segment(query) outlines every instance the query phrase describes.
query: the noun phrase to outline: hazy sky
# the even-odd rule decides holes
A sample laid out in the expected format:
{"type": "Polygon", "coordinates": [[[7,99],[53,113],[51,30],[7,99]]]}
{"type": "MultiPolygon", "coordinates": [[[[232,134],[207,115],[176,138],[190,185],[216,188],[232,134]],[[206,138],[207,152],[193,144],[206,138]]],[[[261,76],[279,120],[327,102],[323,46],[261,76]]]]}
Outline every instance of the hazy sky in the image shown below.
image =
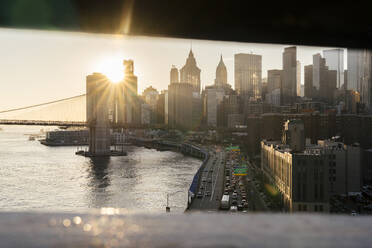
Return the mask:
{"type": "MultiPolygon", "coordinates": [[[[136,37],[129,37],[65,32],[22,30],[0,29],[0,110],[30,105],[73,96],[85,93],[85,76],[96,71],[105,72],[122,69],[122,59],[133,59],[135,72],[138,77],[138,88],[140,93],[147,87],[151,85],[159,90],[166,89],[169,83],[169,74],[171,66],[176,65],[179,69],[184,65],[189,52],[191,41],[180,39],[136,37]]],[[[215,70],[222,53],[228,72],[228,82],[234,87],[234,63],[233,58],[235,53],[252,53],[262,55],[262,76],[267,78],[267,69],[282,69],[282,53],[285,45],[275,45],[261,44],[205,41],[193,40],[192,47],[198,66],[201,70],[201,78],[202,86],[213,84],[215,77],[215,70]]],[[[297,58],[301,63],[302,85],[303,83],[303,65],[312,64],[312,55],[328,48],[298,46],[297,58]]],[[[346,70],[346,55],[344,57],[346,70]]]]}

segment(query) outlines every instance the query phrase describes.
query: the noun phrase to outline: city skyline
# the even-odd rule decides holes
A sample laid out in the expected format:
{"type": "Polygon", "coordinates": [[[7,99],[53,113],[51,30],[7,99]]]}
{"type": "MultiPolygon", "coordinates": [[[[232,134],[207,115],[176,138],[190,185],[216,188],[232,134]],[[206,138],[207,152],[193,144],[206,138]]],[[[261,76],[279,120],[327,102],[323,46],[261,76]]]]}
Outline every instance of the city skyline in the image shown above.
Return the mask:
{"type": "MultiPolygon", "coordinates": [[[[197,65],[201,70],[201,88],[214,84],[216,68],[222,54],[227,70],[227,82],[234,88],[234,54],[241,53],[253,53],[262,55],[262,78],[267,77],[267,70],[282,68],[281,54],[286,45],[259,44],[228,42],[202,41],[162,38],[130,37],[63,32],[1,29],[0,34],[2,38],[2,54],[8,59],[0,64],[3,69],[3,75],[0,93],[0,110],[12,107],[18,107],[81,94],[85,93],[84,86],[85,77],[94,72],[105,72],[103,67],[111,65],[119,70],[123,71],[122,60],[127,59],[133,59],[136,64],[136,69],[138,76],[138,93],[141,94],[146,87],[152,86],[160,91],[167,88],[169,80],[169,74],[172,64],[180,69],[184,64],[190,50],[191,42],[197,65]],[[17,100],[16,95],[21,96],[17,100]]],[[[298,46],[298,59],[302,65],[311,64],[313,54],[329,48],[298,46]]],[[[304,85],[303,72],[301,76],[304,85]]]]}

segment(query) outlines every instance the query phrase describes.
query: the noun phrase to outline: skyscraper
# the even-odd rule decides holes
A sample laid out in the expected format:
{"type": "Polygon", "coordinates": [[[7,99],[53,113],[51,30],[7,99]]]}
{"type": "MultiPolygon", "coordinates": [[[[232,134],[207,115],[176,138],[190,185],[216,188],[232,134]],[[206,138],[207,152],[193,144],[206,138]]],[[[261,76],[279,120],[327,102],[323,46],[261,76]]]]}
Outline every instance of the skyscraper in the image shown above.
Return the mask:
{"type": "Polygon", "coordinates": [[[301,65],[300,61],[297,60],[296,78],[296,84],[297,92],[297,96],[301,96],[301,65]]]}
{"type": "Polygon", "coordinates": [[[190,50],[189,55],[186,61],[186,64],[181,68],[180,72],[181,78],[180,76],[180,81],[183,83],[187,83],[192,85],[193,86],[193,90],[197,92],[200,92],[201,88],[200,81],[200,76],[201,70],[197,67],[195,58],[191,49],[190,50]]]}
{"type": "Polygon", "coordinates": [[[347,71],[348,69],[347,78],[347,89],[350,90],[354,90],[360,92],[361,90],[361,84],[363,67],[362,60],[363,50],[349,49],[347,51],[347,71]]]}
{"type": "Polygon", "coordinates": [[[222,55],[221,55],[219,63],[216,69],[216,74],[215,85],[218,86],[222,86],[227,84],[227,70],[225,65],[223,61],[222,55]]]}
{"type": "Polygon", "coordinates": [[[134,65],[133,60],[125,60],[124,59],[123,64],[125,68],[124,73],[124,79],[122,83],[123,85],[124,92],[125,110],[125,123],[135,124],[139,124],[140,123],[139,108],[140,108],[137,96],[138,94],[137,90],[138,92],[137,78],[134,74],[134,65]]]}
{"type": "Polygon", "coordinates": [[[172,66],[170,73],[170,83],[178,83],[179,81],[179,73],[177,68],[173,65],[172,66]]]}
{"type": "Polygon", "coordinates": [[[361,97],[361,101],[365,106],[369,113],[372,113],[372,55],[371,51],[367,50],[363,50],[361,53],[362,68],[361,77],[361,88],[360,92],[361,97]]]}
{"type": "Polygon", "coordinates": [[[123,60],[124,70],[124,79],[115,85],[115,95],[113,103],[113,122],[118,123],[125,124],[123,123],[131,124],[135,123],[139,124],[140,120],[139,115],[139,107],[137,92],[137,78],[134,74],[134,67],[133,60],[123,60]]]}
{"type": "Polygon", "coordinates": [[[304,66],[304,83],[305,87],[304,92],[304,96],[308,98],[314,98],[315,96],[315,91],[313,87],[313,65],[306,65],[308,66],[304,66]]]}
{"type": "Polygon", "coordinates": [[[292,47],[288,47],[284,49],[283,56],[283,67],[282,90],[282,104],[285,105],[291,104],[294,102],[297,95],[297,66],[296,47],[294,46],[292,47]]]}
{"type": "Polygon", "coordinates": [[[337,72],[337,86],[335,87],[340,88],[344,83],[344,50],[339,48],[335,49],[325,50],[323,52],[324,59],[325,57],[326,65],[328,66],[329,70],[336,70],[337,72]]]}
{"type": "Polygon", "coordinates": [[[192,85],[188,83],[171,83],[168,87],[168,125],[172,128],[192,129],[193,119],[192,111],[193,105],[193,91],[194,89],[192,85]]]}
{"type": "Polygon", "coordinates": [[[235,70],[234,68],[235,78],[235,90],[237,90],[238,94],[250,97],[257,101],[261,96],[261,91],[262,69],[262,55],[238,53],[240,54],[235,54],[234,59],[234,64],[235,70]]]}
{"type": "Polygon", "coordinates": [[[313,87],[317,90],[319,91],[320,87],[321,74],[326,65],[324,57],[323,59],[319,53],[314,55],[313,56],[313,87]]]}
{"type": "Polygon", "coordinates": [[[156,89],[151,86],[149,87],[147,87],[142,94],[144,103],[141,105],[145,105],[146,107],[145,106],[146,111],[148,108],[149,116],[149,125],[150,123],[152,124],[157,123],[158,116],[157,107],[159,97],[159,93],[156,89]]]}
{"type": "Polygon", "coordinates": [[[313,57],[313,75],[312,82],[313,90],[313,94],[320,98],[320,99],[329,103],[333,103],[334,93],[337,87],[337,70],[330,70],[326,64],[325,58],[322,58],[320,54],[314,54],[313,57]]]}
{"type": "Polygon", "coordinates": [[[280,94],[282,81],[282,77],[283,71],[281,70],[268,70],[268,77],[267,90],[268,92],[266,96],[266,101],[267,103],[280,106],[280,102],[281,96],[280,94]]]}

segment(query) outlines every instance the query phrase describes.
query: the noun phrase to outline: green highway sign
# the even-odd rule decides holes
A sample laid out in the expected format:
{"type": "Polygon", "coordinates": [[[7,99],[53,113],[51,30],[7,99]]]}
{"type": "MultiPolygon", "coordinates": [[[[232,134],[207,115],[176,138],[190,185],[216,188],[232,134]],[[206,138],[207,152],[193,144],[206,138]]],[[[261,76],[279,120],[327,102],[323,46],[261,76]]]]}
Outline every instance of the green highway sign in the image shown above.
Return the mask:
{"type": "Polygon", "coordinates": [[[243,168],[239,167],[240,168],[235,168],[234,171],[234,175],[240,176],[244,176],[247,175],[247,168],[243,168]]]}
{"type": "Polygon", "coordinates": [[[239,146],[229,146],[231,147],[227,147],[226,150],[229,151],[240,151],[240,150],[239,146]]]}

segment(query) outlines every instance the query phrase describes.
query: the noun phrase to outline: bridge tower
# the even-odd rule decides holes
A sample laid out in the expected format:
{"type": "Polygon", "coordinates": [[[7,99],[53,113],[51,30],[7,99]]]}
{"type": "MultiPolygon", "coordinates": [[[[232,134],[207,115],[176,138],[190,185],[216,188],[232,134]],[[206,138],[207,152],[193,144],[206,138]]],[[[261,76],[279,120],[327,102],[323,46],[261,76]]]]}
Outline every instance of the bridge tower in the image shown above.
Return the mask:
{"type": "Polygon", "coordinates": [[[89,134],[89,156],[110,156],[110,150],[111,140],[110,135],[110,122],[113,117],[113,101],[114,87],[104,75],[99,73],[94,73],[86,77],[86,118],[90,133],[89,134]]]}

